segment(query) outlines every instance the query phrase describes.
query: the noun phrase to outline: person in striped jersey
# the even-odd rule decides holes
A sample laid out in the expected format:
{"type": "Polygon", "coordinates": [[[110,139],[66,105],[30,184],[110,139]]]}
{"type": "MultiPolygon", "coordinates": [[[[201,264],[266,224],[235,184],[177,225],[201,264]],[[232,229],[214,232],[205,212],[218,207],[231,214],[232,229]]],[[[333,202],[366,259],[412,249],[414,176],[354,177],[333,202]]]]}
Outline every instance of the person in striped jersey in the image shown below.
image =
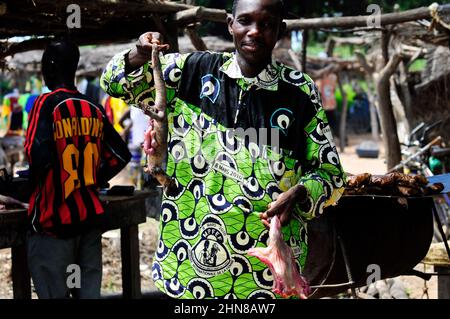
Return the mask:
{"type": "Polygon", "coordinates": [[[28,237],[28,256],[30,272],[39,298],[64,298],[72,296],[76,298],[99,298],[100,294],[102,272],[101,249],[101,230],[100,226],[105,214],[99,198],[98,187],[105,183],[123,169],[132,157],[127,146],[109,122],[103,108],[76,90],[74,80],[80,54],[77,45],[66,39],[52,41],[44,52],[42,59],[42,71],[44,79],[51,92],[38,96],[30,113],[25,145],[25,151],[30,164],[30,180],[33,190],[30,197],[28,214],[30,229],[28,237]],[[68,281],[68,275],[78,268],[69,265],[77,265],[81,276],[68,281]]]}

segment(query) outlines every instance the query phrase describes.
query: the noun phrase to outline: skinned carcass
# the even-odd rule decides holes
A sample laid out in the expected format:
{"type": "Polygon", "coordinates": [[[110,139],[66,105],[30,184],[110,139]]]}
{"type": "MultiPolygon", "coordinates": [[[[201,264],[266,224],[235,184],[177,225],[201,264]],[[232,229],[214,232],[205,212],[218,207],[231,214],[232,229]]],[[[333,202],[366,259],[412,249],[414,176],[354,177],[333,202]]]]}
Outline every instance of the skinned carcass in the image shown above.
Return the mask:
{"type": "Polygon", "coordinates": [[[281,223],[279,217],[276,215],[271,218],[269,237],[269,243],[268,247],[260,248],[253,248],[248,251],[248,254],[256,257],[269,267],[272,273],[274,282],[272,290],[283,298],[287,298],[291,296],[296,296],[302,299],[306,299],[310,292],[309,285],[304,277],[301,276],[298,270],[292,250],[283,239],[283,235],[281,229],[281,223]]]}

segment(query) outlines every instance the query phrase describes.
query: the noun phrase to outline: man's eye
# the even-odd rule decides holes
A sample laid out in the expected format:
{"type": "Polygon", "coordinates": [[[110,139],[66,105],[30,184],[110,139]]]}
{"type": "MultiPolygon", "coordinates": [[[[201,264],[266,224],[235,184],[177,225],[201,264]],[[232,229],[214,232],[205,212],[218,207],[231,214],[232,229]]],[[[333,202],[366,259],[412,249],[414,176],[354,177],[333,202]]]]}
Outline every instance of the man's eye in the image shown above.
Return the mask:
{"type": "Polygon", "coordinates": [[[245,25],[249,24],[249,19],[244,17],[243,18],[239,18],[238,21],[240,24],[245,25]]]}

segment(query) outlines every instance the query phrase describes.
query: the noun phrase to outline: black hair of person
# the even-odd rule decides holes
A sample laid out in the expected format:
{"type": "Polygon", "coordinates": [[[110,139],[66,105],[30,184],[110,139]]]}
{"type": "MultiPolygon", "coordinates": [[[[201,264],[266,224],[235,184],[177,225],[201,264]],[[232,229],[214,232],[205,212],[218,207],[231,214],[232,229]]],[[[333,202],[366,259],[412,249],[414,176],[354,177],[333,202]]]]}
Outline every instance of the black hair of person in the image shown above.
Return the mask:
{"type": "Polygon", "coordinates": [[[51,41],[47,46],[43,54],[42,59],[42,64],[43,72],[53,72],[57,71],[59,73],[70,77],[74,76],[77,69],[80,57],[80,52],[78,46],[74,42],[67,38],[59,38],[51,41]]]}
{"type": "MultiPolygon", "coordinates": [[[[277,0],[277,5],[279,9],[280,15],[282,19],[285,17],[286,11],[285,5],[283,0],[277,0]]],[[[239,0],[233,0],[232,10],[232,14],[234,18],[235,17],[237,6],[239,2],[239,0]]]]}

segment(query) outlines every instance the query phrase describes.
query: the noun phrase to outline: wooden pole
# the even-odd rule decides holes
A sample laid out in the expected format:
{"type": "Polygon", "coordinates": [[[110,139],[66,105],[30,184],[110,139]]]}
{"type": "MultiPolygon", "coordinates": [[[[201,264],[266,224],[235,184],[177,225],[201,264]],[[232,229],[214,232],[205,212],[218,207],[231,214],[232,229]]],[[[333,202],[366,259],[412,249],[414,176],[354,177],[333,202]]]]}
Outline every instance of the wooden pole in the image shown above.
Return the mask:
{"type": "Polygon", "coordinates": [[[197,29],[195,25],[191,25],[187,27],[186,27],[185,31],[189,38],[190,38],[191,42],[196,50],[199,51],[206,51],[207,49],[207,47],[205,43],[199,35],[197,29]]]}
{"type": "Polygon", "coordinates": [[[337,76],[337,81],[340,92],[341,90],[342,100],[342,107],[339,124],[340,122],[339,129],[339,137],[340,151],[343,152],[345,151],[346,141],[346,124],[347,116],[348,104],[348,100],[347,95],[344,89],[342,83],[341,78],[338,73],[337,76]]]}
{"type": "Polygon", "coordinates": [[[390,78],[393,74],[401,61],[401,56],[396,53],[389,61],[387,65],[382,69],[376,80],[376,87],[378,96],[380,117],[384,144],[387,156],[387,164],[388,170],[392,168],[396,165],[401,162],[401,150],[397,132],[397,128],[390,97],[390,78]]]}
{"type": "Polygon", "coordinates": [[[123,299],[136,299],[141,298],[141,282],[139,264],[139,250],[138,227],[137,225],[130,226],[121,228],[121,247],[122,269],[122,277],[123,299]]]}
{"type": "MultiPolygon", "coordinates": [[[[336,17],[318,18],[306,19],[284,20],[287,24],[287,30],[290,31],[300,29],[310,29],[333,28],[367,27],[372,16],[350,16],[348,17],[336,17]]],[[[383,26],[424,19],[428,19],[432,18],[430,8],[426,7],[420,7],[420,8],[394,13],[382,14],[380,18],[380,25],[383,26]]],[[[440,16],[450,14],[450,4],[439,5],[437,11],[440,16]]]]}
{"type": "Polygon", "coordinates": [[[366,81],[368,85],[368,90],[367,92],[370,105],[370,117],[372,137],[374,141],[378,141],[379,139],[378,118],[377,114],[376,99],[373,92],[373,88],[371,87],[370,83],[374,82],[374,78],[373,75],[375,71],[374,66],[369,64],[362,52],[356,51],[354,53],[361,66],[362,66],[366,74],[366,81]]]}
{"type": "Polygon", "coordinates": [[[302,67],[301,71],[305,73],[307,72],[307,54],[308,36],[308,29],[304,29],[302,33],[303,33],[302,40],[302,52],[301,65],[302,67]]]}
{"type": "Polygon", "coordinates": [[[296,53],[291,49],[288,50],[289,55],[295,66],[297,70],[301,71],[302,69],[302,65],[296,53]]]}
{"type": "Polygon", "coordinates": [[[203,7],[194,7],[189,9],[175,13],[173,20],[180,26],[188,25],[197,22],[204,20],[211,21],[226,21],[227,15],[226,10],[214,9],[207,9],[203,7]]]}

